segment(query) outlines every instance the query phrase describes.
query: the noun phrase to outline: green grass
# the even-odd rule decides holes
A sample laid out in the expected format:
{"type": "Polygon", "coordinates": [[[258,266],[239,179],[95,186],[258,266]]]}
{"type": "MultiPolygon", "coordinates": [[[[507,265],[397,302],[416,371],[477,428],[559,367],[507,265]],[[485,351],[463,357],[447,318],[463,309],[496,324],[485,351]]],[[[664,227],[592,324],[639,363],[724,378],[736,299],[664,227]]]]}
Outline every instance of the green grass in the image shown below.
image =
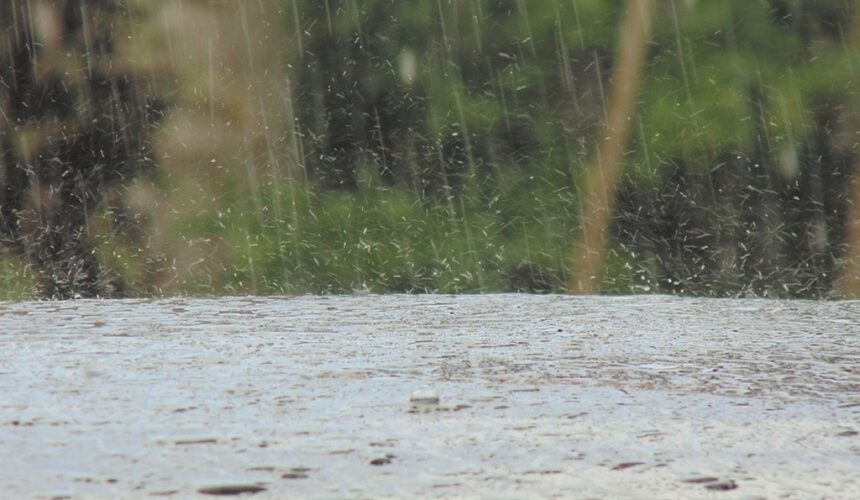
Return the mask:
{"type": "Polygon", "coordinates": [[[35,280],[33,275],[29,269],[18,259],[6,255],[0,254],[0,300],[23,300],[35,297],[35,280]]]}

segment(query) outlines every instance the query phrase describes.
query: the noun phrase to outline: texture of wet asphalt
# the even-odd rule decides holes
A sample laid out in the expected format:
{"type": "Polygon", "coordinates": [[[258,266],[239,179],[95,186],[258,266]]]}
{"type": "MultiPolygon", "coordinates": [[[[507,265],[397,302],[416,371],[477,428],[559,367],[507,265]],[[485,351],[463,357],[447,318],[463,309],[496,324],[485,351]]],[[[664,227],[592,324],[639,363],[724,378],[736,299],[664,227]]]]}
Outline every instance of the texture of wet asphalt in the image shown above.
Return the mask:
{"type": "Polygon", "coordinates": [[[187,299],[0,303],[0,495],[4,498],[116,498],[242,495],[255,497],[359,497],[758,498],[860,498],[860,302],[684,299],[660,296],[600,297],[505,295],[457,296],[366,296],[187,299]]]}

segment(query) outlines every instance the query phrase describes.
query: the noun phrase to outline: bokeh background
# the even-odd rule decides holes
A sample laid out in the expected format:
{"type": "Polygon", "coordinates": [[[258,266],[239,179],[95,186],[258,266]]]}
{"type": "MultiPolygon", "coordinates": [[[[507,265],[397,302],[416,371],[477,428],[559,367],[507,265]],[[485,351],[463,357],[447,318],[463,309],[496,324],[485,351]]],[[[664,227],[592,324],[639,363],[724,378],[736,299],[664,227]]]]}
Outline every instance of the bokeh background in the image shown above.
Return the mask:
{"type": "Polygon", "coordinates": [[[198,0],[16,0],[0,3],[0,298],[52,297],[383,292],[576,292],[583,252],[598,255],[587,292],[829,298],[860,296],[860,95],[860,2],[845,0],[544,0],[262,0],[258,1],[198,0]],[[601,240],[596,247],[583,233],[586,222],[596,220],[601,240]]]}

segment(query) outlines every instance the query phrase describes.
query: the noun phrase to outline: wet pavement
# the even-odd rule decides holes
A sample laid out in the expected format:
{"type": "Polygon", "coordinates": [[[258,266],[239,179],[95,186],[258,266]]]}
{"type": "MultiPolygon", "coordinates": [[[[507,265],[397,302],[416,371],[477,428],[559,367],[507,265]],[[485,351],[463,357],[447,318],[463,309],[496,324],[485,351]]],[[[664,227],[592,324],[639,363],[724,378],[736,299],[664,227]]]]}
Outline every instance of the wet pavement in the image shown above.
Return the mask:
{"type": "Polygon", "coordinates": [[[860,302],[681,299],[661,296],[601,297],[502,295],[464,296],[372,296],[191,299],[0,303],[0,495],[4,498],[124,498],[238,494],[256,498],[308,497],[681,498],[860,498],[860,302]]]}

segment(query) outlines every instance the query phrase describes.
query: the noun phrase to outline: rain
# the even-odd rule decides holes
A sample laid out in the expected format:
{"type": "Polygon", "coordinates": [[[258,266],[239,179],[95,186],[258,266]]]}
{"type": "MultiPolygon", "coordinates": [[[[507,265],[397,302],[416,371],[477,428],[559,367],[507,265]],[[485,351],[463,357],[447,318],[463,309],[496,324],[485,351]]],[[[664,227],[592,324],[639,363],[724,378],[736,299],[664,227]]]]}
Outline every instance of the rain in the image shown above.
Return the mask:
{"type": "MultiPolygon", "coordinates": [[[[166,380],[186,375],[176,350],[222,348],[232,376],[192,388],[227,406],[219,387],[236,377],[277,386],[269,367],[243,365],[259,353],[252,347],[294,338],[289,376],[318,381],[299,387],[302,398],[337,398],[336,409],[355,427],[359,408],[384,422],[397,407],[397,439],[434,446],[410,426],[415,420],[463,418],[497,430],[509,405],[512,420],[541,419],[531,408],[546,404],[552,419],[571,411],[572,401],[554,396],[570,383],[621,408],[627,390],[650,408],[639,416],[668,427],[653,404],[664,405],[704,426],[702,406],[719,407],[727,435],[755,440],[739,428],[738,398],[750,398],[754,407],[781,406],[786,429],[813,414],[814,432],[847,438],[821,441],[833,472],[858,466],[856,437],[860,317],[860,0],[809,0],[428,0],[0,0],[0,352],[0,389],[15,395],[15,403],[0,403],[0,449],[47,436],[19,424],[44,422],[60,398],[48,384],[29,385],[33,401],[23,393],[27,365],[62,386],[82,376],[106,392],[141,383],[162,389],[175,407],[206,406],[205,400],[182,405],[182,390],[136,371],[125,380],[118,371],[137,348],[159,359],[166,380]],[[569,334],[619,374],[608,377],[557,343],[569,334]],[[340,370],[366,377],[346,392],[320,380],[340,370]],[[701,351],[716,339],[738,349],[723,366],[701,351]],[[745,355],[762,363],[764,387],[752,388],[745,355]],[[713,386],[699,379],[683,356],[716,373],[713,386]],[[607,324],[621,332],[602,346],[588,344],[607,324]],[[800,367],[767,357],[773,349],[796,354],[800,367]],[[386,344],[416,366],[384,358],[386,344]],[[362,357],[358,332],[380,359],[362,357]],[[298,306],[327,320],[304,316],[286,323],[298,306]],[[429,313],[442,310],[471,329],[429,313]],[[497,371],[471,368],[502,359],[497,371]],[[559,365],[579,375],[566,377],[550,368],[559,365]],[[80,357],[67,360],[59,339],[80,357]],[[794,376],[819,380],[809,388],[794,376]],[[770,326],[756,319],[769,310],[770,326]]],[[[432,477],[411,487],[395,481],[380,489],[304,489],[307,496],[406,496],[554,494],[548,479],[531,489],[518,482],[435,493],[432,477]]],[[[209,484],[188,468],[175,479],[138,485],[140,494],[262,494],[286,491],[255,474],[209,484]]],[[[686,454],[703,468],[675,471],[671,490],[649,475],[652,492],[685,497],[683,488],[721,485],[766,496],[786,493],[779,485],[750,490],[745,475],[686,454]]],[[[655,450],[588,445],[588,467],[636,471],[673,445],[655,450]]],[[[319,440],[302,437],[309,459],[274,468],[298,479],[331,478],[319,440]]],[[[387,445],[360,459],[380,470],[415,459],[407,450],[387,445]]],[[[30,478],[21,496],[42,495],[33,460],[16,462],[17,472],[30,478]]],[[[583,488],[597,496],[625,496],[611,484],[617,472],[583,488]]],[[[59,496],[127,494],[123,477],[115,490],[60,488],[59,496]]],[[[519,428],[520,444],[546,439],[545,430],[519,428]]],[[[837,482],[840,488],[814,490],[824,496],[858,491],[857,482],[837,482]]],[[[567,466],[546,462],[534,474],[554,476],[567,466]]],[[[799,460],[779,473],[814,476],[799,460]]],[[[586,417],[624,424],[610,409],[586,417]]],[[[343,462],[346,476],[360,481],[362,468],[343,462]]],[[[330,424],[320,408],[311,434],[330,424]]],[[[147,440],[148,453],[178,439],[147,440]]],[[[468,437],[440,427],[449,444],[468,437]]],[[[470,468],[471,485],[493,478],[470,468]]],[[[464,460],[484,460],[479,446],[464,454],[464,460]]],[[[158,435],[178,434],[168,418],[158,435]]],[[[245,424],[266,427],[251,410],[245,424]]],[[[185,421],[197,438],[204,422],[185,421]]],[[[216,428],[206,444],[224,443],[216,428]]],[[[732,447],[724,461],[742,460],[732,447]]],[[[506,454],[497,467],[512,467],[506,454]]]]}
{"type": "Polygon", "coordinates": [[[847,298],[859,295],[855,67],[858,26],[850,1],[709,2],[666,0],[631,3],[631,8],[584,0],[531,3],[521,1],[351,2],[60,1],[13,0],[3,5],[2,90],[2,295],[8,298],[118,297],[376,292],[381,293],[662,293],[714,297],[847,298]]]}

